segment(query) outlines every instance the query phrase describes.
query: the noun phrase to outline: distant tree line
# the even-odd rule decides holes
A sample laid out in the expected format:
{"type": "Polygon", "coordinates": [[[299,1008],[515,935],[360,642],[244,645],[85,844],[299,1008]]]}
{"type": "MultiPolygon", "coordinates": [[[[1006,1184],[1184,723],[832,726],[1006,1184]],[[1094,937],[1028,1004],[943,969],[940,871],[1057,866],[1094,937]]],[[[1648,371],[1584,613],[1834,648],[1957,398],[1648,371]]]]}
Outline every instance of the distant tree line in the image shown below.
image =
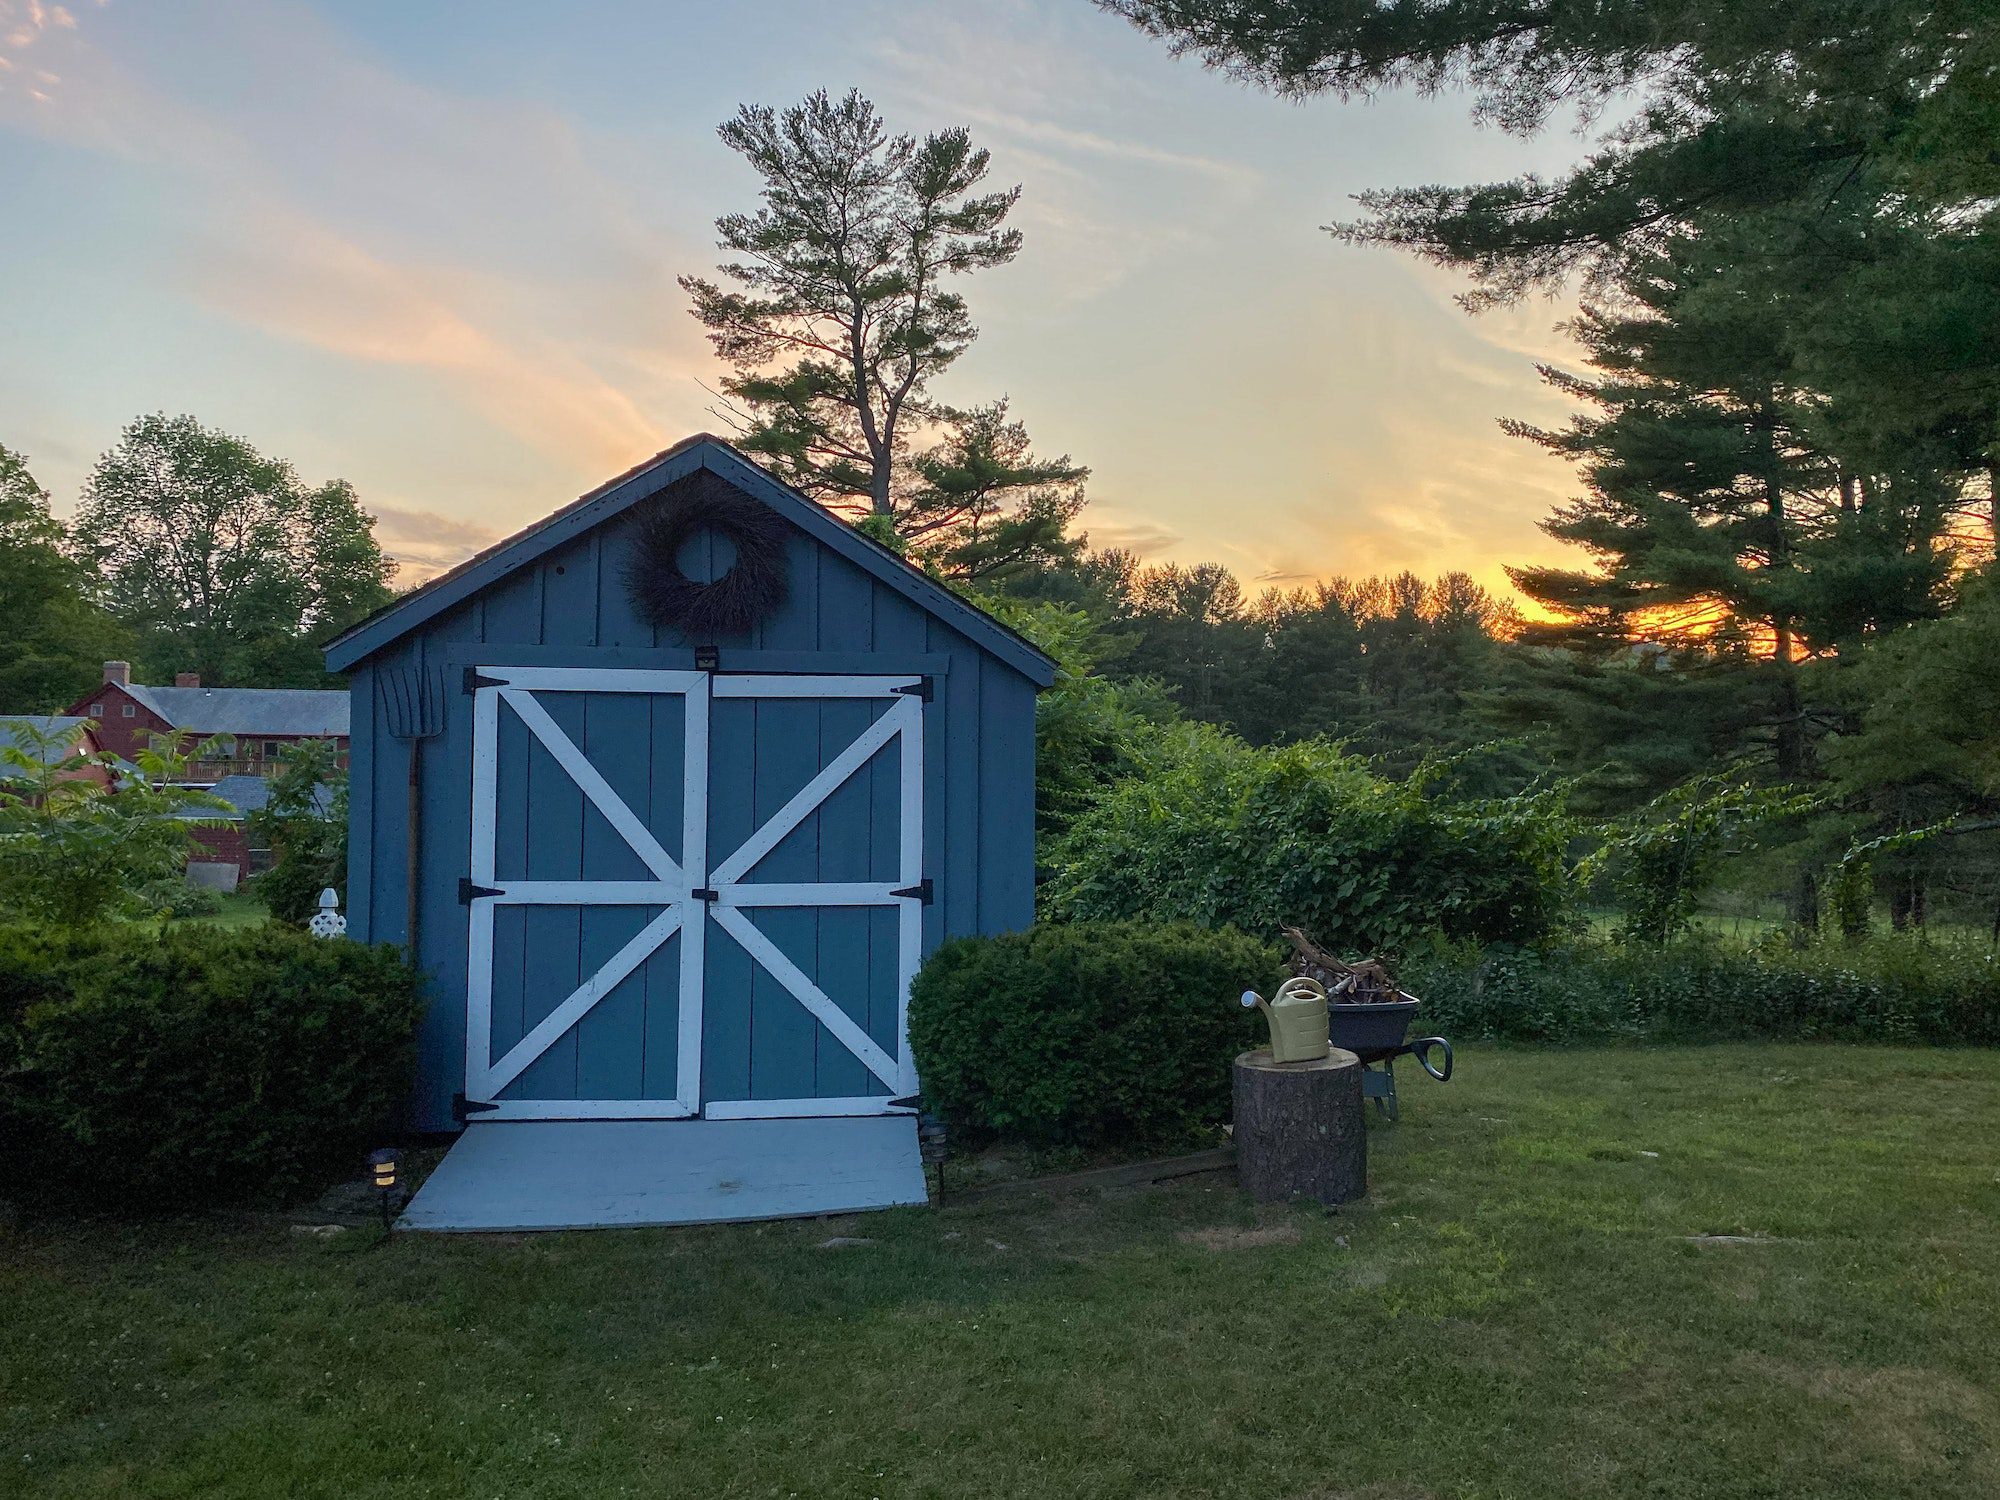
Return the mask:
{"type": "Polygon", "coordinates": [[[133,421],[95,464],[68,525],[52,516],[49,496],[32,475],[26,457],[0,445],[0,609],[9,625],[0,635],[0,714],[45,713],[65,705],[97,681],[105,658],[129,658],[138,681],[170,681],[178,672],[198,672],[209,686],[334,687],[321,664],[320,645],[391,598],[395,566],[373,537],[374,520],[345,479],[309,486],[289,465],[189,416],[148,415],[133,421]]]}
{"type": "Polygon", "coordinates": [[[1568,115],[1593,134],[1580,165],[1558,177],[1391,189],[1365,195],[1343,238],[1403,249],[1466,276],[1473,310],[1567,283],[1583,287],[1585,372],[1543,371],[1583,409],[1564,430],[1513,429],[1578,467],[1582,493],[1545,527],[1584,554],[1581,566],[1516,570],[1517,586],[1550,617],[1525,624],[1491,703],[1498,726],[1531,736],[1607,810],[1665,796],[1677,823],[1676,790],[1714,773],[1813,793],[1818,808],[1784,852],[1793,919],[1817,924],[1824,894],[1876,880],[1899,922],[1922,921],[1933,883],[1993,901],[2000,731],[1990,665],[2000,644],[1992,577],[2000,466],[2000,33],[1991,0],[1802,0],[1777,7],[1708,0],[1667,8],[1637,0],[1507,7],[1470,0],[1388,5],[1327,0],[1099,0],[1176,49],[1283,95],[1353,97],[1396,86],[1469,95],[1479,118],[1521,135],[1568,115]]]}

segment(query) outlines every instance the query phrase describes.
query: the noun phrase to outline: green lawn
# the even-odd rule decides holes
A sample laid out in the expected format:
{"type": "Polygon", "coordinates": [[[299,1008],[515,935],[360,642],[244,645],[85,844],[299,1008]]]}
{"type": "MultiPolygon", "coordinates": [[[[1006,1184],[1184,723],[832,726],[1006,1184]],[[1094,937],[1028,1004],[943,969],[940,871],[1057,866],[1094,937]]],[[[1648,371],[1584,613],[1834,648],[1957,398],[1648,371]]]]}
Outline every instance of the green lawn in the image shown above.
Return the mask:
{"type": "Polygon", "coordinates": [[[221,896],[219,909],[214,914],[189,920],[222,927],[236,928],[260,925],[270,919],[269,910],[261,898],[245,888],[221,896]]]}
{"type": "Polygon", "coordinates": [[[1698,1051],[1464,1052],[1452,1085],[1407,1081],[1403,1124],[1372,1134],[1372,1199],[1340,1213],[1249,1207],[1220,1176],[1137,1192],[1009,1195],[934,1212],[714,1230],[424,1240],[195,1223],[29,1230],[0,1241],[0,1491],[44,1496],[801,1496],[1688,1497],[1993,1496],[2000,1486],[2000,1053],[1771,1046],[1698,1051]],[[875,1243],[818,1249],[834,1233],[875,1243]]]}

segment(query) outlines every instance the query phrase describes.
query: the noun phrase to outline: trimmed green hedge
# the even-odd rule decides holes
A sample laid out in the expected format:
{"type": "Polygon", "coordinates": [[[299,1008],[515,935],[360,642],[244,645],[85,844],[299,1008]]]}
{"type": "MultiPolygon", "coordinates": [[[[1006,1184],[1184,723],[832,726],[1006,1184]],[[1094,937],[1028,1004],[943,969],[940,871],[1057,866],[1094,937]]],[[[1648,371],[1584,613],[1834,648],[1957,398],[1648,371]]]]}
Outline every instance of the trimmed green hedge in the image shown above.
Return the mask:
{"type": "Polygon", "coordinates": [[[111,926],[72,936],[25,928],[0,928],[0,1150],[7,1163],[0,1194],[28,1206],[50,1200],[121,1206],[189,1205],[291,1194],[356,1165],[358,1154],[379,1141],[412,1081],[415,1030],[423,1009],[419,977],[393,949],[314,939],[274,924],[253,928],[111,926]]]}
{"type": "Polygon", "coordinates": [[[1079,922],[999,937],[955,939],[933,953],[911,988],[910,1035],[926,1098],[957,1129],[1041,1145],[1145,1145],[1178,1143],[1228,1118],[1231,1057],[1265,1039],[1261,1019],[1237,1002],[1246,987],[1272,993],[1283,973],[1280,951],[1232,929],[1130,922],[1079,922]]]}
{"type": "Polygon", "coordinates": [[[1437,944],[1411,955],[1399,972],[1402,985],[1426,1001],[1421,1026],[1460,1040],[1495,1039],[1563,1043],[1626,1039],[1690,1042],[1763,1038],[2000,1045],[2000,960],[1982,944],[1903,937],[1851,945],[1819,944],[1799,950],[1777,942],[1753,947],[1696,937],[1661,947],[1591,942],[1532,948],[1437,944]]]}

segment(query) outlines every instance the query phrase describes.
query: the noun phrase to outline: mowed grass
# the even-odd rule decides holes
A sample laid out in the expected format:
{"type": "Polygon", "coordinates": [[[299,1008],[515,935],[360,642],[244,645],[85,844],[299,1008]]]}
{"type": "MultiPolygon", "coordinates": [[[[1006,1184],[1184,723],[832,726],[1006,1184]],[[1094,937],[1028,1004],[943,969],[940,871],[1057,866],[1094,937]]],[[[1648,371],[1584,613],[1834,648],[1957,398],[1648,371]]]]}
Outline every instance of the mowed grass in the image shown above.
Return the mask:
{"type": "Polygon", "coordinates": [[[1372,1197],[1337,1213],[1247,1205],[1224,1176],[1121,1192],[1018,1193],[933,1211],[736,1228],[458,1239],[349,1233],[327,1240],[216,1222],[34,1228],[0,1239],[0,1492],[41,1496],[1242,1496],[1246,1497],[1993,1496],[2000,1478],[2000,1053],[1767,1046],[1556,1053],[1466,1049],[1450,1086],[1407,1077],[1402,1124],[1371,1133],[1372,1197]],[[818,1249],[836,1233],[874,1243],[818,1249]]]}
{"type": "Polygon", "coordinates": [[[261,925],[271,919],[269,909],[262,899],[251,890],[240,889],[219,895],[219,908],[212,914],[182,920],[195,923],[230,928],[241,928],[261,925]]]}

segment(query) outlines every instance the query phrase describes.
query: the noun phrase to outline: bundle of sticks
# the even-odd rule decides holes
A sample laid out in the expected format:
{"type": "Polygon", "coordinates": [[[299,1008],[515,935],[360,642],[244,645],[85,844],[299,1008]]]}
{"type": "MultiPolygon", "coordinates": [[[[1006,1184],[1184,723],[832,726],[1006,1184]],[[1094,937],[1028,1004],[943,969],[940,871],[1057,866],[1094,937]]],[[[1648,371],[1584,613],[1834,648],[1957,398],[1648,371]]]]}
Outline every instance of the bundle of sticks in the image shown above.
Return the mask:
{"type": "Polygon", "coordinates": [[[1368,958],[1351,964],[1330,954],[1316,944],[1299,928],[1287,925],[1280,928],[1294,949],[1291,964],[1293,974],[1314,978],[1326,989],[1330,1002],[1352,1004],[1400,1000],[1401,995],[1392,977],[1380,962],[1368,958]]]}

